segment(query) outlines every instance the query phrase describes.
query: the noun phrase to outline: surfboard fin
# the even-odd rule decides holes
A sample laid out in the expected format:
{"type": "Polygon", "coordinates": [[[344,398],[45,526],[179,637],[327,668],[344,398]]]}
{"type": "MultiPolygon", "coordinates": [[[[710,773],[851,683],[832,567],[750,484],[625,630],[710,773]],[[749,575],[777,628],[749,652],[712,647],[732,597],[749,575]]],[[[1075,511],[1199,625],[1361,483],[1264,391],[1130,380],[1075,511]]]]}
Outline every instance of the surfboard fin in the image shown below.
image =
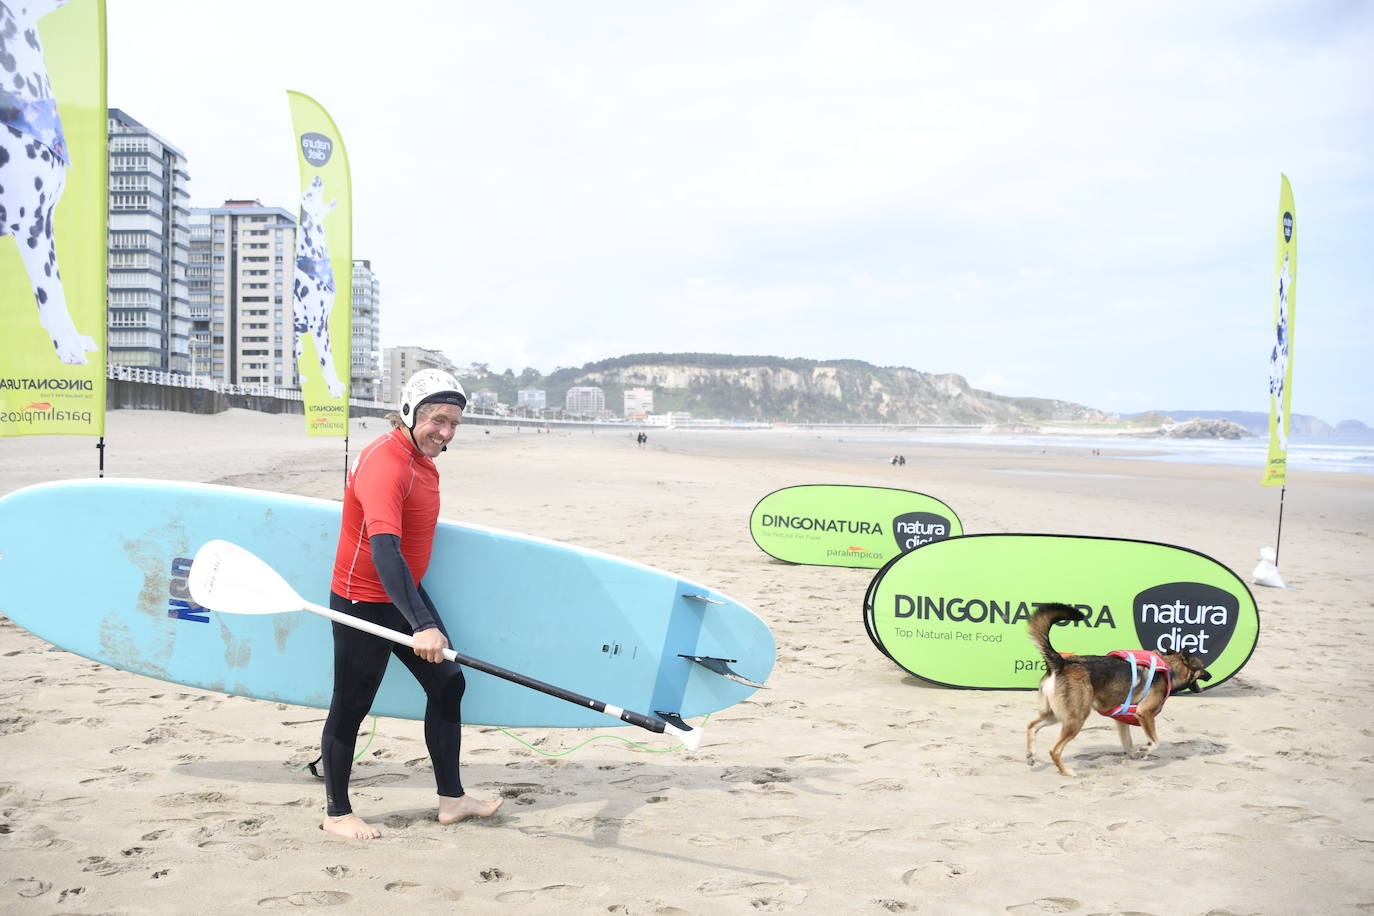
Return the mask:
{"type": "Polygon", "coordinates": [[[760,689],[767,689],[765,685],[744,677],[730,668],[729,664],[738,661],[734,659],[725,659],[706,656],[696,656],[679,654],[679,656],[701,665],[707,669],[726,678],[748,686],[760,689]]]}
{"type": "Polygon", "coordinates": [[[696,594],[683,594],[683,598],[700,602],[723,606],[727,603],[726,602],[714,599],[706,595],[696,594]]]}

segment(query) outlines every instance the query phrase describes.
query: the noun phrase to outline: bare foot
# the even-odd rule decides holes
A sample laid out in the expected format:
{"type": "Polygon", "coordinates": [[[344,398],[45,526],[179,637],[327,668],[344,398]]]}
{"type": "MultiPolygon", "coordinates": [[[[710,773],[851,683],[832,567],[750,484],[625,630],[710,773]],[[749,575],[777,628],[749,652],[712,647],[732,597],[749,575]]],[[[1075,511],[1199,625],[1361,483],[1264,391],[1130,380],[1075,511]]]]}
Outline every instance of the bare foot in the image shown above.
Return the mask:
{"type": "Polygon", "coordinates": [[[455,798],[439,796],[438,822],[445,824],[451,824],[473,816],[482,817],[491,817],[501,806],[505,799],[498,799],[494,801],[483,801],[466,795],[455,798]]]}
{"type": "Polygon", "coordinates": [[[339,817],[327,816],[320,826],[326,832],[349,839],[361,839],[368,840],[378,838],[382,835],[380,831],[368,824],[355,814],[350,813],[339,817]]]}

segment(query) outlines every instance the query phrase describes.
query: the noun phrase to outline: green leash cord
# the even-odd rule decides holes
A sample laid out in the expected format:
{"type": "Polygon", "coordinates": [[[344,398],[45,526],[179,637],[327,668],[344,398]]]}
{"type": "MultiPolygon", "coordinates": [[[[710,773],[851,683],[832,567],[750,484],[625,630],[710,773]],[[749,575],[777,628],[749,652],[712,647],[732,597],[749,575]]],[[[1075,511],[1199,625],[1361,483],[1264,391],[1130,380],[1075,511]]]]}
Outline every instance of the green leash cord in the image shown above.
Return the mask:
{"type": "MultiPolygon", "coordinates": [[[[599,739],[611,739],[620,741],[636,749],[651,753],[671,753],[682,749],[684,745],[680,744],[670,748],[655,748],[612,734],[597,734],[568,749],[558,752],[548,752],[540,749],[518,737],[502,726],[497,729],[527,748],[545,757],[556,758],[566,756],[599,739]]],[[[704,727],[709,720],[709,713],[698,727],[704,727]]]]}
{"type": "MultiPolygon", "coordinates": [[[[356,753],[353,759],[354,764],[358,761],[368,749],[375,738],[377,725],[377,715],[372,716],[372,727],[366,743],[363,748],[356,753]]],[[[322,760],[322,756],[316,760],[303,766],[302,769],[306,769],[318,778],[322,778],[316,767],[322,760]]]]}
{"type": "MultiPolygon", "coordinates": [[[[682,749],[684,745],[680,744],[670,748],[653,748],[641,743],[612,734],[600,734],[592,736],[570,748],[559,752],[549,752],[538,748],[502,727],[497,728],[501,732],[530,750],[545,757],[556,758],[566,756],[597,740],[609,739],[620,741],[638,750],[653,753],[671,753],[682,749]]],[[[372,727],[366,743],[354,756],[353,762],[357,762],[369,748],[375,738],[377,725],[377,715],[372,717],[372,727]]],[[[318,778],[320,775],[316,768],[317,761],[302,766],[318,778]]],[[[710,719],[709,713],[697,727],[704,727],[710,719]]]]}

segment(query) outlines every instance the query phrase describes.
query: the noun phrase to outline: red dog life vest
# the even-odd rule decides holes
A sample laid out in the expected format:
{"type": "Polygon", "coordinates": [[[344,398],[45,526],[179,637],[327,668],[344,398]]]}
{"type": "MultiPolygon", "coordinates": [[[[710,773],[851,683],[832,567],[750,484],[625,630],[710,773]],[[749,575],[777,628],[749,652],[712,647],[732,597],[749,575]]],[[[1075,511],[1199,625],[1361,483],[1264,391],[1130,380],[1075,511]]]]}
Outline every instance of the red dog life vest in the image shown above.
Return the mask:
{"type": "Polygon", "coordinates": [[[1130,725],[1140,725],[1136,714],[1139,704],[1145,697],[1157,672],[1162,671],[1165,679],[1165,701],[1172,690],[1172,673],[1166,662],[1156,653],[1146,650],[1116,650],[1107,654],[1126,660],[1131,666],[1132,682],[1124,703],[1102,714],[1130,725]],[[1146,669],[1142,676],[1139,669],[1146,669]],[[1137,695],[1137,684],[1140,690],[1137,695]]]}

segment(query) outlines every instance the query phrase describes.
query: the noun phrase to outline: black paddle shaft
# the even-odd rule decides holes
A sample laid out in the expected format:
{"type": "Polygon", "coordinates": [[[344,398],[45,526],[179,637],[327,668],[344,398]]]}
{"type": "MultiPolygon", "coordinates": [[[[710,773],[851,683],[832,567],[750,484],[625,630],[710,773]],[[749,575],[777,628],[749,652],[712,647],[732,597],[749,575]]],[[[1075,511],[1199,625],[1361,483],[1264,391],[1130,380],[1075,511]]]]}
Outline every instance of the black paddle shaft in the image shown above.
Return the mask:
{"type": "MultiPolygon", "coordinates": [[[[469,656],[453,651],[453,660],[463,665],[578,705],[587,707],[602,713],[606,712],[606,703],[469,656]]],[[[666,725],[662,720],[629,710],[620,709],[618,719],[659,734],[665,733],[666,725]]]]}

